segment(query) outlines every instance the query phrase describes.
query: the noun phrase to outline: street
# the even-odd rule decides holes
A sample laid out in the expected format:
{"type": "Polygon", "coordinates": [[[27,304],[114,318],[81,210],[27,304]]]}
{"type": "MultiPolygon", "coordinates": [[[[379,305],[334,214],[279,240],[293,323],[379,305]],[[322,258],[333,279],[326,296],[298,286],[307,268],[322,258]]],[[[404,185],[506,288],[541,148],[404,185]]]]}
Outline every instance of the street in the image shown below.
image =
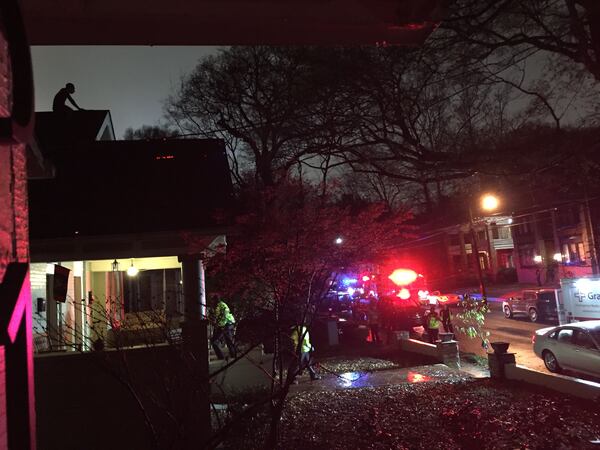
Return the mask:
{"type": "MultiPolygon", "coordinates": [[[[499,341],[510,342],[510,347],[508,351],[516,353],[516,359],[517,363],[528,367],[534,369],[547,372],[542,359],[537,357],[533,351],[532,340],[532,336],[535,330],[554,325],[550,322],[543,322],[531,323],[526,317],[520,318],[506,319],[501,310],[501,303],[497,302],[490,303],[491,311],[486,317],[484,329],[491,333],[489,337],[490,342],[499,341]]],[[[486,352],[481,346],[481,342],[477,339],[470,339],[463,334],[458,333],[457,336],[460,343],[460,350],[463,352],[474,353],[481,356],[485,356],[486,352]]],[[[458,308],[454,310],[458,313],[458,308]]]]}

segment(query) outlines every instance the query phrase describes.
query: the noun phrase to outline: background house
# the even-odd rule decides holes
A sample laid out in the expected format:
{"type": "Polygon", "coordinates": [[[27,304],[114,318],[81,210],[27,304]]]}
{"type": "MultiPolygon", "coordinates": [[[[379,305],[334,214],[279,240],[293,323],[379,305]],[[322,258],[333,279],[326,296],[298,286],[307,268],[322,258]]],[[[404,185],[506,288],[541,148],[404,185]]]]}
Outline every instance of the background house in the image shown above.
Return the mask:
{"type": "Polygon", "coordinates": [[[478,284],[478,278],[474,255],[473,238],[477,239],[478,255],[478,260],[484,275],[487,279],[500,281],[514,276],[514,262],[511,217],[507,216],[484,216],[475,219],[473,225],[473,234],[469,223],[457,223],[437,228],[429,226],[423,227],[420,236],[400,250],[403,259],[418,260],[420,269],[426,276],[428,284],[431,289],[444,289],[478,284]]]}
{"type": "Polygon", "coordinates": [[[523,210],[515,216],[514,236],[518,278],[520,282],[549,284],[558,284],[560,278],[570,278],[591,275],[597,272],[597,263],[596,224],[599,218],[594,212],[598,210],[598,200],[581,200],[560,203],[531,211],[523,210]]]}

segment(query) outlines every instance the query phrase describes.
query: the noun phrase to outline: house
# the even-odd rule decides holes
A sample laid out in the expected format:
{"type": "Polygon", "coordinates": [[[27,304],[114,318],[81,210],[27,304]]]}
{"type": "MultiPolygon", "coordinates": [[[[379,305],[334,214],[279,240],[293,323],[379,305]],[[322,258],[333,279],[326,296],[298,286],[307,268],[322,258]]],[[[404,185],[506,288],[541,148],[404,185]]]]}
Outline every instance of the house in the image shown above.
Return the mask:
{"type": "Polygon", "coordinates": [[[38,351],[73,349],[90,349],[97,340],[115,346],[115,330],[128,338],[119,345],[142,343],[149,338],[149,329],[153,339],[165,338],[164,327],[179,329],[187,311],[205,306],[203,259],[226,245],[225,229],[217,225],[212,214],[217,209],[227,206],[232,198],[232,188],[224,145],[221,140],[201,139],[142,141],[115,141],[110,111],[76,111],[66,116],[45,112],[36,114],[36,141],[44,156],[52,163],[54,176],[29,179],[31,271],[35,345],[38,351]],[[194,291],[196,282],[201,285],[195,301],[198,305],[186,308],[185,293],[194,291]],[[183,276],[186,267],[191,276],[183,276]]]}
{"type": "Polygon", "coordinates": [[[445,229],[446,234],[445,245],[448,258],[448,271],[451,276],[460,278],[469,273],[471,277],[476,276],[476,267],[473,259],[474,251],[473,240],[477,239],[478,260],[484,274],[490,279],[495,280],[502,271],[514,268],[513,251],[513,244],[511,228],[512,219],[507,216],[484,216],[474,221],[473,230],[469,224],[461,224],[445,229]]]}
{"type": "Polygon", "coordinates": [[[598,273],[596,231],[598,218],[593,211],[597,211],[598,201],[582,199],[578,201],[567,201],[533,209],[521,211],[514,216],[515,223],[514,230],[515,253],[517,257],[517,274],[520,282],[557,285],[560,278],[568,278],[579,277],[598,273]]]}
{"type": "Polygon", "coordinates": [[[489,279],[510,278],[515,266],[513,257],[512,218],[508,216],[484,216],[475,219],[472,228],[469,222],[452,224],[437,228],[427,227],[422,229],[422,234],[415,241],[408,244],[401,251],[403,260],[409,258],[418,262],[427,279],[430,289],[444,289],[454,287],[461,287],[478,283],[478,276],[474,258],[475,248],[472,242],[477,239],[478,260],[484,276],[489,279]]]}

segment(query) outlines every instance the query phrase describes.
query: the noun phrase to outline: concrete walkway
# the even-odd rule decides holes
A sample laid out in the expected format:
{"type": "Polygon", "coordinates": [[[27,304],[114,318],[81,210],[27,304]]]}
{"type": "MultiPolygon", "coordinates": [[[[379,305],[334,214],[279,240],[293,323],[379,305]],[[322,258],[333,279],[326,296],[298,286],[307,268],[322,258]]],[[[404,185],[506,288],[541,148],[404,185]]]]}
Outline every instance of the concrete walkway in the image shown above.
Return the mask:
{"type": "Polygon", "coordinates": [[[440,381],[455,382],[473,378],[473,374],[460,370],[452,369],[442,363],[433,365],[421,366],[408,368],[384,370],[372,372],[348,372],[339,374],[327,373],[322,375],[322,380],[311,381],[307,375],[298,378],[299,384],[291,386],[290,394],[300,392],[345,389],[352,389],[385,386],[390,385],[410,384],[440,381]]]}

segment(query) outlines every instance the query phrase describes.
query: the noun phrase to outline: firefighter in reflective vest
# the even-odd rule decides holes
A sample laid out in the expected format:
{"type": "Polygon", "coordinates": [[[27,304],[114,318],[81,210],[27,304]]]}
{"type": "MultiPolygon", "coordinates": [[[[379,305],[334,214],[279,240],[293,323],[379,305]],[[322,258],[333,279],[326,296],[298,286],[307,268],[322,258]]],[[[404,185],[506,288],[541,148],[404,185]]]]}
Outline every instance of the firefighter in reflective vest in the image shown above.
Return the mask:
{"type": "Polygon", "coordinates": [[[216,296],[213,299],[213,304],[216,304],[214,311],[213,335],[212,333],[211,343],[218,359],[224,359],[223,353],[219,345],[219,341],[224,338],[229,351],[229,358],[236,358],[236,349],[234,341],[235,319],[228,306],[223,300],[216,296]]]}
{"type": "Polygon", "coordinates": [[[434,344],[438,340],[439,330],[441,323],[440,318],[434,306],[432,306],[430,312],[426,317],[426,321],[427,331],[429,337],[430,343],[434,344]]]}
{"type": "Polygon", "coordinates": [[[296,363],[292,366],[292,370],[297,371],[296,375],[301,376],[304,369],[308,370],[310,377],[312,381],[320,379],[320,378],[316,373],[311,363],[311,352],[313,348],[310,341],[309,333],[307,327],[302,325],[303,326],[294,326],[292,330],[291,337],[294,347],[294,352],[296,352],[296,363]]]}

